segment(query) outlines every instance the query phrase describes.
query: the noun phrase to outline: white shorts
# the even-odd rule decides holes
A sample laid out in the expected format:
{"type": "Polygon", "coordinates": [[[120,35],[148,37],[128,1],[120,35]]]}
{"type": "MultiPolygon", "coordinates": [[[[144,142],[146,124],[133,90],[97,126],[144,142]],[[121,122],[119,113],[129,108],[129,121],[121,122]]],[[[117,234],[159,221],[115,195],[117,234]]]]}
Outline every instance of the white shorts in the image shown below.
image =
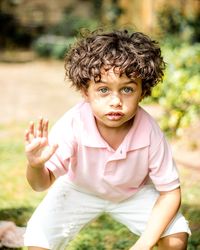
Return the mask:
{"type": "MultiPolygon", "coordinates": [[[[64,249],[68,244],[86,224],[97,217],[104,212],[109,214],[117,221],[125,225],[135,234],[139,235],[143,232],[152,209],[159,195],[159,194],[152,185],[147,185],[129,199],[119,203],[114,203],[81,191],[78,187],[67,181],[66,176],[58,178],[44,199],[34,213],[28,223],[24,239],[25,246],[35,246],[50,249],[64,249]]],[[[179,232],[184,232],[191,234],[189,227],[187,222],[180,212],[178,213],[166,230],[162,236],[162,237],[179,232]]]]}

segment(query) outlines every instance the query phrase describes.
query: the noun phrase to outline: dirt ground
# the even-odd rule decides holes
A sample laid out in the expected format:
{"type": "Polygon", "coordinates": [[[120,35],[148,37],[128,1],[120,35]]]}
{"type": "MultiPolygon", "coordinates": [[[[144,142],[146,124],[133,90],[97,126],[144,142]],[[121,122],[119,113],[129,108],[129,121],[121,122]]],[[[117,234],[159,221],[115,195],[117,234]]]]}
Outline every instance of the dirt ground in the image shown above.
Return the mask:
{"type": "MultiPolygon", "coordinates": [[[[34,60],[24,63],[0,63],[0,124],[7,124],[15,122],[25,123],[31,120],[37,120],[38,117],[42,116],[49,119],[52,122],[56,121],[61,115],[81,99],[80,94],[70,87],[70,83],[67,83],[64,78],[64,67],[62,61],[42,60],[34,60]]],[[[191,168],[196,173],[200,181],[200,124],[198,124],[185,131],[185,132],[181,139],[172,143],[172,147],[175,158],[179,165],[191,168]]],[[[145,108],[156,118],[156,115],[161,114],[159,107],[151,106],[145,108]]],[[[4,132],[6,131],[0,131],[0,134],[4,132]]]]}
{"type": "Polygon", "coordinates": [[[62,62],[58,61],[39,61],[41,60],[24,63],[0,63],[0,123],[21,122],[36,119],[40,116],[44,116],[51,120],[55,120],[59,117],[70,107],[80,99],[80,95],[74,91],[75,90],[69,86],[71,85],[64,80],[64,67],[62,62]]]}

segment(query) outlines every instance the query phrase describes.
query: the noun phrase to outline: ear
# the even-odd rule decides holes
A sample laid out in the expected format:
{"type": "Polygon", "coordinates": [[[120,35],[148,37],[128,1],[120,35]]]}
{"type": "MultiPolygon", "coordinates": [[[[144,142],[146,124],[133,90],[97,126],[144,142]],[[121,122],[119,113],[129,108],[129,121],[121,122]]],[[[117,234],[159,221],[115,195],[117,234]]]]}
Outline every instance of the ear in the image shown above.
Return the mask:
{"type": "Polygon", "coordinates": [[[143,94],[142,94],[139,100],[140,103],[143,99],[145,95],[143,94]]]}
{"type": "Polygon", "coordinates": [[[139,102],[140,102],[144,99],[146,94],[146,90],[142,90],[142,92],[139,102]]]}
{"type": "Polygon", "coordinates": [[[88,92],[87,89],[86,90],[85,88],[81,90],[81,94],[83,98],[84,98],[86,102],[89,102],[88,92]]]}
{"type": "Polygon", "coordinates": [[[139,99],[138,103],[139,103],[144,99],[145,95],[143,94],[142,94],[139,99]]]}

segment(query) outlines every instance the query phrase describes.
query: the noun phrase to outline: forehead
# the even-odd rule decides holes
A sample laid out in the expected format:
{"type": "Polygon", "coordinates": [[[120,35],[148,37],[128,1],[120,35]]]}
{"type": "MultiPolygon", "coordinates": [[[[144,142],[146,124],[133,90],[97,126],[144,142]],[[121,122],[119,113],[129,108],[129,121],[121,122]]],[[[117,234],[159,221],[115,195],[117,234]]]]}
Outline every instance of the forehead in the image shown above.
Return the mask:
{"type": "Polygon", "coordinates": [[[121,74],[120,69],[118,68],[111,68],[107,70],[103,69],[101,71],[101,77],[100,82],[108,82],[112,81],[113,83],[113,81],[124,83],[131,83],[135,82],[136,83],[140,83],[141,81],[141,79],[136,77],[129,77],[124,73],[121,74]]]}

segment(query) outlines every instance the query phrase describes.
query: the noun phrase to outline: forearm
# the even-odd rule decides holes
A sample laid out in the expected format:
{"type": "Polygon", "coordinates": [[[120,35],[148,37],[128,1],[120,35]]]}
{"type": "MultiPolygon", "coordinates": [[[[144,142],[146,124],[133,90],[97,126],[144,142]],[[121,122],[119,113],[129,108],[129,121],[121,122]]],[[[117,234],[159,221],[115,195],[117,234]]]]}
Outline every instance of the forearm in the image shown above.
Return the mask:
{"type": "Polygon", "coordinates": [[[27,167],[27,171],[26,173],[27,179],[30,185],[33,189],[33,190],[38,191],[43,191],[50,187],[53,182],[54,182],[55,178],[53,175],[46,167],[42,166],[40,167],[42,168],[35,168],[31,166],[28,163],[27,167]]]}
{"type": "Polygon", "coordinates": [[[171,221],[176,214],[180,206],[181,200],[181,195],[180,190],[179,188],[169,192],[161,192],[159,197],[153,209],[148,222],[146,229],[142,235],[139,240],[143,242],[146,242],[148,246],[153,247],[157,242],[171,221]]]}

